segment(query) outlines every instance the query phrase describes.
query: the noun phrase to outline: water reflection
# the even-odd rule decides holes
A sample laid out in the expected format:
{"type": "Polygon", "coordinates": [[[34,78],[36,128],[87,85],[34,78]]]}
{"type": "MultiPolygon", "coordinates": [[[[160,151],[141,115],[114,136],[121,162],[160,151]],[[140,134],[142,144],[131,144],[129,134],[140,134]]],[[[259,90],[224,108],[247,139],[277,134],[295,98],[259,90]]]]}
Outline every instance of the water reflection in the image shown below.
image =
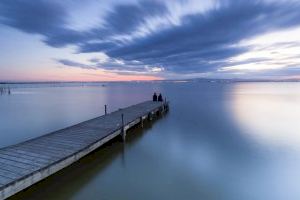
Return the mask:
{"type": "Polygon", "coordinates": [[[233,113],[234,119],[242,130],[249,135],[255,138],[257,142],[261,143],[277,145],[284,145],[285,148],[290,147],[296,148],[300,151],[300,126],[299,122],[300,116],[300,91],[299,93],[300,84],[294,83],[265,83],[261,84],[253,83],[241,84],[235,85],[232,89],[230,98],[232,98],[229,107],[233,113]]]}

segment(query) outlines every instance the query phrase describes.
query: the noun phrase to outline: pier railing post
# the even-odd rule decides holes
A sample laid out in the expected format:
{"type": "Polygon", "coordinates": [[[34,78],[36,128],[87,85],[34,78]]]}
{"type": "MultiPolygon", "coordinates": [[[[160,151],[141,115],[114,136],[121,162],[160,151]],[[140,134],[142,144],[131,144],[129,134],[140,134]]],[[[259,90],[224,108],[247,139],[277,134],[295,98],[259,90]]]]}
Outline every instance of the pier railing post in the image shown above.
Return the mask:
{"type": "Polygon", "coordinates": [[[122,133],[122,138],[125,143],[126,139],[126,132],[124,122],[124,116],[123,112],[121,116],[122,120],[122,131],[121,129],[122,133]]]}

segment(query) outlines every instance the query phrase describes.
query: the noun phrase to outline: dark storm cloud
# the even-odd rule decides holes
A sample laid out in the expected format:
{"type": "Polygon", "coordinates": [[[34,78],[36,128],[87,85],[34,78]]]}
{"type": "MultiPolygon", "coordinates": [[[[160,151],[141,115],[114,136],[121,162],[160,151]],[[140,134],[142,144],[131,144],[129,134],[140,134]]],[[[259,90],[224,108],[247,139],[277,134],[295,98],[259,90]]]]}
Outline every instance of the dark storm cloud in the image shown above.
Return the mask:
{"type": "MultiPolygon", "coordinates": [[[[0,23],[10,26],[28,33],[44,35],[44,42],[50,46],[59,47],[67,45],[75,45],[80,53],[105,52],[113,61],[99,66],[95,60],[96,67],[108,70],[124,70],[140,71],[145,70],[145,66],[161,66],[167,71],[178,73],[192,73],[213,71],[228,64],[228,59],[239,54],[249,51],[252,47],[242,47],[235,45],[242,40],[264,33],[300,25],[300,3],[289,1],[271,2],[256,0],[249,1],[245,0],[221,0],[218,6],[204,13],[198,13],[184,16],[179,25],[172,25],[154,30],[149,33],[125,42],[114,40],[111,36],[130,35],[146,22],[147,18],[154,17],[164,18],[171,11],[160,1],[142,1],[136,4],[123,4],[114,6],[104,17],[104,22],[97,27],[84,31],[77,31],[70,28],[67,23],[67,7],[52,1],[39,0],[33,1],[11,0],[0,0],[0,23]],[[125,64],[118,64],[113,60],[120,60],[125,64]],[[139,61],[138,64],[132,61],[139,61]]],[[[89,67],[77,63],[64,60],[59,60],[61,64],[85,68],[89,67]]]]}

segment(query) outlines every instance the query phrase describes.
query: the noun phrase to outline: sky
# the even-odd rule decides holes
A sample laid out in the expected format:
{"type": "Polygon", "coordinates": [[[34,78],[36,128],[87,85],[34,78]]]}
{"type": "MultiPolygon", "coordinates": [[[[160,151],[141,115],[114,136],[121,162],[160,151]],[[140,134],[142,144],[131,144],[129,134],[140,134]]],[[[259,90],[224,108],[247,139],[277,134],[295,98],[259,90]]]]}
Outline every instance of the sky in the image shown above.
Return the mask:
{"type": "Polygon", "coordinates": [[[152,80],[201,78],[277,79],[300,79],[300,0],[140,0],[0,0],[0,81],[107,81],[152,80]]]}

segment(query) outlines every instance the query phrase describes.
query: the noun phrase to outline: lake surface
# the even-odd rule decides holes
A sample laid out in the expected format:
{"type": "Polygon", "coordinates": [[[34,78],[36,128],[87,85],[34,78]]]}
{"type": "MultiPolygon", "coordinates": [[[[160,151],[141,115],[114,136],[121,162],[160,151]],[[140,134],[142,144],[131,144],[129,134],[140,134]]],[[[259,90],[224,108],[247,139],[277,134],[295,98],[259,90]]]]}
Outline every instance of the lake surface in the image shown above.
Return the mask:
{"type": "Polygon", "coordinates": [[[13,197],[13,199],[66,199],[141,200],[166,199],[211,200],[300,200],[300,83],[218,83],[196,82],[156,82],[154,83],[121,83],[93,84],[38,84],[12,85],[11,95],[0,95],[0,146],[4,147],[104,114],[104,105],[107,104],[110,111],[149,99],[154,91],[160,92],[171,101],[169,114],[152,123],[147,123],[145,129],[137,128],[129,132],[128,140],[125,145],[118,139],[106,145],[73,165],[29,189],[13,197]]]}

